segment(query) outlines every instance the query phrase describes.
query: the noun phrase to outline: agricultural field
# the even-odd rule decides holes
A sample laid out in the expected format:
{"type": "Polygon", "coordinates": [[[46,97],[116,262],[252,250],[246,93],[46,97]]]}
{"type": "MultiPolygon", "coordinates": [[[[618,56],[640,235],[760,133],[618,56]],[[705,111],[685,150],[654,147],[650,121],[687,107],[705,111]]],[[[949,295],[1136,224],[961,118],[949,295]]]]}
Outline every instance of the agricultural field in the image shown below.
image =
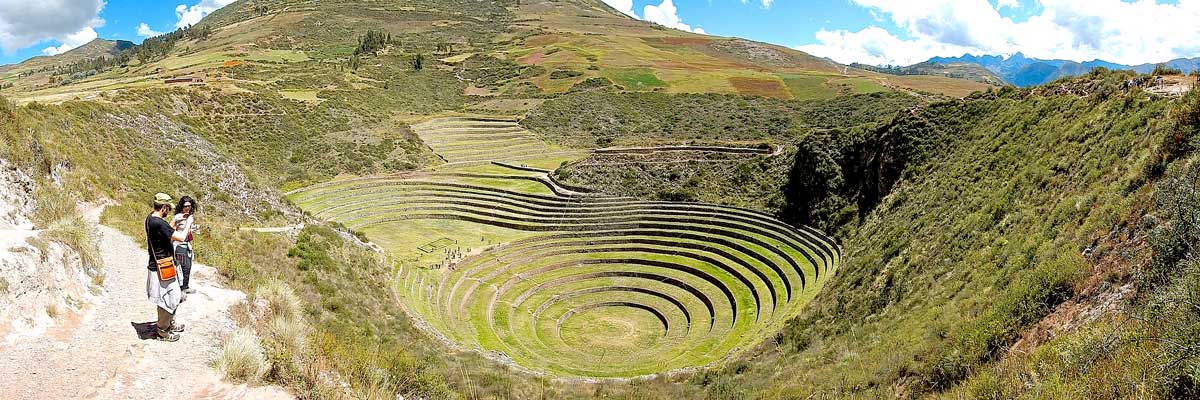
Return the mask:
{"type": "MultiPolygon", "coordinates": [[[[492,118],[450,117],[418,123],[412,128],[448,163],[433,169],[395,175],[336,180],[293,191],[288,198],[315,218],[335,222],[362,234],[383,248],[395,267],[394,291],[406,310],[431,331],[463,348],[478,350],[492,358],[556,377],[625,378],[711,364],[751,347],[775,333],[817,293],[839,263],[839,250],[830,238],[810,228],[791,226],[761,212],[715,204],[648,201],[599,194],[557,183],[543,166],[573,159],[555,156],[552,148],[511,121],[492,118]]],[[[603,149],[597,154],[624,154],[707,151],[768,156],[774,149],[686,147],[603,149]]]]}
{"type": "MultiPolygon", "coordinates": [[[[544,161],[557,157],[576,158],[581,157],[585,152],[549,145],[511,119],[472,117],[450,117],[435,119],[413,125],[412,128],[427,145],[446,162],[453,165],[470,164],[487,164],[493,161],[510,162],[533,159],[544,161]]],[[[558,165],[551,165],[547,168],[552,168],[558,165]]]]}

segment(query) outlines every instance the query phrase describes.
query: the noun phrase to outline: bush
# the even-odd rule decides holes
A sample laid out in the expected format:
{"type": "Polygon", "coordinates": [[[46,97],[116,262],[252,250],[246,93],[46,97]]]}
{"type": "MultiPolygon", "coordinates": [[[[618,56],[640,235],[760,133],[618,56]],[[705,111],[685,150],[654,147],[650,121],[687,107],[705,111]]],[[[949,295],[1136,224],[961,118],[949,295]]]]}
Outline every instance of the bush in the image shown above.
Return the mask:
{"type": "Polygon", "coordinates": [[[1180,265],[1178,277],[1172,285],[1166,288],[1148,304],[1146,313],[1153,330],[1153,341],[1161,344],[1162,353],[1160,357],[1163,389],[1172,398],[1197,398],[1200,394],[1200,261],[1188,260],[1180,265]]]}
{"type": "Polygon", "coordinates": [[[1143,288],[1150,288],[1166,282],[1175,274],[1177,264],[1188,258],[1197,256],[1197,243],[1200,243],[1200,188],[1200,166],[1193,164],[1185,167],[1181,173],[1166,178],[1156,186],[1155,202],[1157,210],[1152,216],[1147,217],[1147,222],[1151,225],[1149,242],[1153,251],[1153,258],[1149,267],[1139,272],[1138,283],[1143,288]]]}
{"type": "Polygon", "coordinates": [[[582,72],[571,70],[555,70],[550,73],[550,79],[556,80],[561,79],[568,79],[584,75],[582,72]]]}
{"type": "Polygon", "coordinates": [[[216,360],[216,368],[225,378],[235,382],[258,383],[268,371],[270,367],[265,355],[264,349],[258,336],[252,330],[242,327],[225,338],[216,360]]]}

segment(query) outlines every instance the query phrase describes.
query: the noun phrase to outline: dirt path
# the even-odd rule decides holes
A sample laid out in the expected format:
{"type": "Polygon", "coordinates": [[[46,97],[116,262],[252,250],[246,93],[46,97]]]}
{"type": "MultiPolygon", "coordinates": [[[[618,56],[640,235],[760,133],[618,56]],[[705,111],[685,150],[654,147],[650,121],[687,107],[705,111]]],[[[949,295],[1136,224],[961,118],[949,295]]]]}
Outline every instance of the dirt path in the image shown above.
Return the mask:
{"type": "Polygon", "coordinates": [[[697,152],[758,155],[777,156],[783,152],[783,146],[779,145],[773,145],[769,148],[747,147],[715,146],[691,145],[670,145],[664,146],[624,147],[613,147],[603,148],[592,150],[597,154],[638,154],[640,155],[664,152],[697,152]]]}
{"type": "Polygon", "coordinates": [[[63,320],[43,336],[0,349],[0,399],[149,399],[172,398],[205,399],[290,399],[291,395],[277,387],[250,387],[225,383],[210,365],[219,348],[220,338],[235,327],[228,314],[228,308],[246,296],[241,292],[223,288],[214,269],[197,264],[192,273],[192,286],[197,289],[180,307],[178,321],[187,325],[180,341],[172,343],[143,339],[150,336],[156,308],[145,298],[147,252],[132,239],[111,228],[98,225],[105,275],[103,289],[94,303],[78,315],[60,316],[63,320]]]}
{"type": "Polygon", "coordinates": [[[252,231],[262,233],[284,233],[297,232],[303,229],[305,225],[304,223],[294,225],[275,227],[240,227],[239,230],[244,231],[252,231]]]}

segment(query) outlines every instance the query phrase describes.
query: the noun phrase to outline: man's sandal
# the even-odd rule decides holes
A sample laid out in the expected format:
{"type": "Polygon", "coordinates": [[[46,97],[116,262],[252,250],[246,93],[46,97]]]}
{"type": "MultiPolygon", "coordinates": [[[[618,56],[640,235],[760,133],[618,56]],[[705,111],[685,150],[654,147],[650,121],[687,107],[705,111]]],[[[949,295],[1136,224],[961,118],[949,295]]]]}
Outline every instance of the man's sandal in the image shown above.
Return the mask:
{"type": "Polygon", "coordinates": [[[177,333],[171,332],[165,332],[159,331],[156,340],[167,342],[174,342],[179,341],[180,337],[177,333]]]}

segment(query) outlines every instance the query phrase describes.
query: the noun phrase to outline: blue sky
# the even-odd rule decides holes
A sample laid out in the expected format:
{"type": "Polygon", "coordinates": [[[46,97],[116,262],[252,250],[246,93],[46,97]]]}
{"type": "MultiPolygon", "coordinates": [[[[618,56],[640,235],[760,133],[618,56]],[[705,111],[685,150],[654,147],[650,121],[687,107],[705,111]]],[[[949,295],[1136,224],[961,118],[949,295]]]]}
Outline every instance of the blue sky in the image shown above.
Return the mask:
{"type": "Polygon", "coordinates": [[[965,53],[1007,55],[1019,52],[1035,57],[1088,61],[1096,58],[1127,64],[1160,62],[1176,58],[1200,57],[1200,0],[816,0],[810,1],[760,0],[603,0],[614,7],[636,17],[674,28],[725,36],[738,36],[792,47],[844,63],[859,62],[874,64],[912,64],[936,56],[957,56],[965,53]]]}
{"type": "MultiPolygon", "coordinates": [[[[956,56],[964,53],[1008,55],[1020,51],[1030,56],[1085,61],[1097,58],[1130,64],[1166,61],[1177,57],[1200,57],[1200,0],[811,0],[601,0],[628,14],[669,27],[723,36],[737,36],[792,47],[844,63],[910,64],[936,56],[956,56]]],[[[96,37],[140,42],[148,34],[166,32],[193,21],[233,0],[184,0],[160,1],[106,0],[0,0],[0,64],[14,63],[40,54],[52,54],[85,43],[96,37]]]]}
{"type": "Polygon", "coordinates": [[[0,64],[16,63],[35,56],[63,51],[86,43],[94,38],[117,39],[140,43],[146,36],[174,30],[179,25],[197,21],[209,12],[233,1],[231,0],[178,0],[168,1],[126,0],[15,0],[0,0],[0,64]],[[145,23],[145,28],[138,30],[145,23]]]}

